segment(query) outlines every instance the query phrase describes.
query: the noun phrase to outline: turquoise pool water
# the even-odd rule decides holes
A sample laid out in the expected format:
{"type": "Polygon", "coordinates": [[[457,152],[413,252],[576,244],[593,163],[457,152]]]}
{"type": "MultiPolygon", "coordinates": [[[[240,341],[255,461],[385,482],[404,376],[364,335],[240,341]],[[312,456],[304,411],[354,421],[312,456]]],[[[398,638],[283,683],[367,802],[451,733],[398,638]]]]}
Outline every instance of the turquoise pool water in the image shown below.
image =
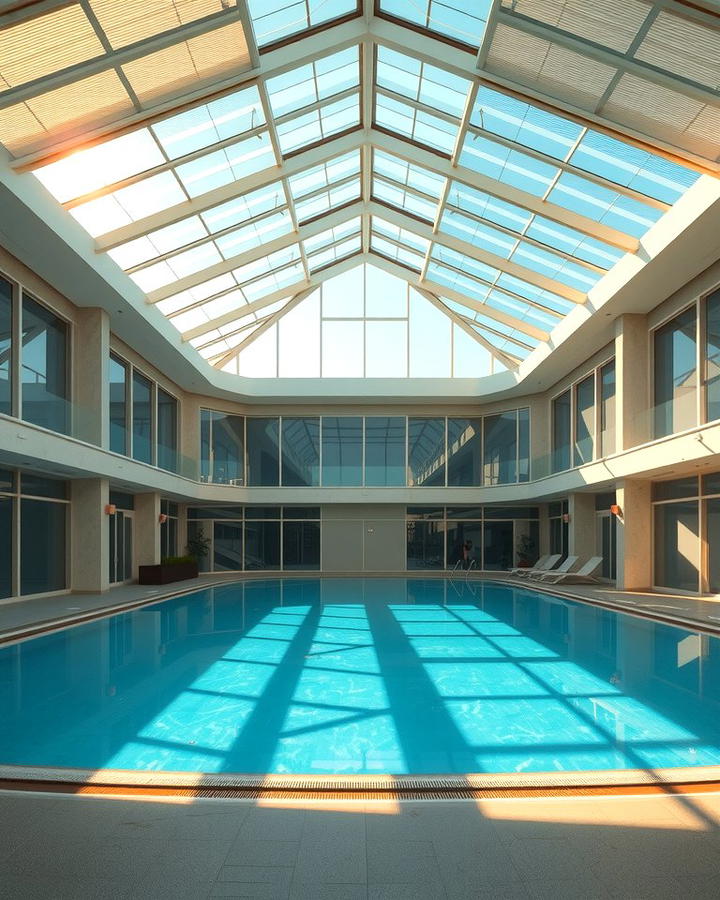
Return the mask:
{"type": "Polygon", "coordinates": [[[263,580],[208,589],[0,648],[0,762],[5,764],[241,773],[464,773],[664,767],[720,764],[720,640],[505,584],[413,579],[263,580]]]}

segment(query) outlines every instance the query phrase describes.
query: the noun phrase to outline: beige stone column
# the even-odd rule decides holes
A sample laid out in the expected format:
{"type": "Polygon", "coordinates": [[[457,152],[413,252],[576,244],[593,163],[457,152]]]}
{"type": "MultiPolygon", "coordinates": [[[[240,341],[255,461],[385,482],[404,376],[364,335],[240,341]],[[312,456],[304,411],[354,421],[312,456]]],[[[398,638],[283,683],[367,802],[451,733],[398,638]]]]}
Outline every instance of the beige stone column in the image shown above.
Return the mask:
{"type": "Polygon", "coordinates": [[[109,590],[109,517],[104,510],[109,502],[109,482],[104,479],[81,479],[71,481],[71,495],[70,586],[73,591],[94,593],[109,590]]]}
{"type": "Polygon", "coordinates": [[[596,532],[595,495],[591,493],[574,493],[569,496],[568,501],[569,522],[568,533],[568,555],[578,556],[583,561],[596,554],[596,532]]]}
{"type": "Polygon", "coordinates": [[[616,451],[625,450],[646,442],[652,438],[652,427],[650,410],[651,398],[648,367],[649,363],[649,346],[647,316],[638,315],[623,315],[616,320],[615,352],[616,356],[616,451]]]}
{"type": "Polygon", "coordinates": [[[73,394],[73,434],[80,439],[107,449],[109,445],[109,392],[108,373],[110,338],[109,316],[106,311],[98,308],[77,308],[74,327],[72,352],[74,389],[73,394]]]}
{"type": "Polygon", "coordinates": [[[198,480],[200,473],[200,401],[193,395],[185,394],[182,401],[180,431],[180,452],[181,456],[179,468],[179,473],[186,477],[198,480]]]}
{"type": "Polygon", "coordinates": [[[651,481],[637,479],[626,479],[619,482],[616,489],[616,501],[620,509],[617,525],[617,589],[622,590],[646,590],[653,584],[651,481]]]}
{"type": "Polygon", "coordinates": [[[160,516],[161,502],[160,493],[144,493],[135,495],[134,502],[134,543],[133,576],[138,577],[138,567],[142,565],[154,565],[160,563],[161,553],[160,516]]]}

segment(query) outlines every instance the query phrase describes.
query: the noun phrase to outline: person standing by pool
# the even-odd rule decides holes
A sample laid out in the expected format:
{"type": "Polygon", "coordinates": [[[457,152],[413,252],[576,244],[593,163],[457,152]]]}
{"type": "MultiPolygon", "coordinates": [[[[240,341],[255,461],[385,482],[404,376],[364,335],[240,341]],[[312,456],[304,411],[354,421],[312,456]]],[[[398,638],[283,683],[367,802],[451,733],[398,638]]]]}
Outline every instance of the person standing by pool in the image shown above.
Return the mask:
{"type": "Polygon", "coordinates": [[[470,565],[471,559],[472,541],[468,539],[464,543],[462,549],[463,557],[463,568],[468,569],[470,565]]]}

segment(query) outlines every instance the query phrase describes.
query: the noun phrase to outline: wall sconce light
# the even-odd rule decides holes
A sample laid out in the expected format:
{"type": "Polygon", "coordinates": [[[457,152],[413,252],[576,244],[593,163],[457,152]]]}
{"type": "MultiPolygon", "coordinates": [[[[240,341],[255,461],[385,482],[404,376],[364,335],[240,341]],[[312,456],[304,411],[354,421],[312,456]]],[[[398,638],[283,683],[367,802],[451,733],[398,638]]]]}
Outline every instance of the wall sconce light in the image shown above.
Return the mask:
{"type": "Polygon", "coordinates": [[[168,518],[167,514],[161,513],[158,520],[161,525],[166,523],[166,522],[168,518]]]}
{"type": "Polygon", "coordinates": [[[112,516],[116,514],[116,505],[114,504],[107,504],[104,511],[106,515],[112,516]]]}
{"type": "Polygon", "coordinates": [[[614,504],[610,506],[610,511],[614,516],[619,517],[622,515],[622,511],[620,506],[616,504],[614,504]]]}
{"type": "Polygon", "coordinates": [[[562,521],[566,524],[570,522],[570,514],[568,513],[564,513],[562,517],[562,521]]]}

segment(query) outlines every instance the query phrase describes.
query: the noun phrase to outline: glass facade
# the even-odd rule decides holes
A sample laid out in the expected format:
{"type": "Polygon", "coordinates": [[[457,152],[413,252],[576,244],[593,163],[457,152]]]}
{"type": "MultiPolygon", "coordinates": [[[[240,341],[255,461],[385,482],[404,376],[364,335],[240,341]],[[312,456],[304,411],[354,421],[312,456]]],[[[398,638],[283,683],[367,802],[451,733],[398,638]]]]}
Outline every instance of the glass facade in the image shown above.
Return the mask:
{"type": "Polygon", "coordinates": [[[518,432],[517,410],[506,413],[485,417],[483,421],[484,425],[484,484],[489,485],[505,484],[517,482],[518,432]]]}
{"type": "Polygon", "coordinates": [[[720,419],[720,290],[717,290],[706,299],[705,314],[706,346],[705,351],[706,421],[712,421],[720,419]]]}
{"type": "Polygon", "coordinates": [[[25,293],[22,302],[22,328],[23,338],[21,368],[22,410],[21,419],[60,433],[68,433],[70,424],[68,367],[69,363],[69,333],[67,323],[25,293]]]}
{"type": "Polygon", "coordinates": [[[446,434],[446,422],[444,418],[408,418],[408,485],[426,487],[445,486],[446,434]]]}
{"type": "Polygon", "coordinates": [[[175,472],[177,468],[178,414],[178,404],[176,399],[158,386],[157,391],[157,465],[161,468],[175,472]]]}
{"type": "Polygon", "coordinates": [[[13,331],[14,327],[13,302],[13,292],[11,283],[0,277],[0,414],[12,415],[14,365],[13,354],[13,331]]]}
{"type": "Polygon", "coordinates": [[[616,387],[615,360],[612,360],[600,369],[600,454],[603,458],[616,452],[616,403],[615,399],[616,387]]]}
{"type": "Polygon", "coordinates": [[[66,565],[66,529],[69,507],[66,482],[39,476],[0,469],[0,599],[20,595],[24,596],[65,590],[67,586],[66,565]]]}
{"type": "Polygon", "coordinates": [[[558,472],[570,468],[571,460],[571,392],[568,390],[553,400],[552,409],[552,449],[553,471],[558,472]]]}
{"type": "Polygon", "coordinates": [[[247,485],[252,486],[278,486],[280,482],[279,418],[275,417],[267,418],[260,418],[248,417],[246,422],[247,434],[247,485]]]}
{"type": "Polygon", "coordinates": [[[448,418],[448,486],[477,486],[481,484],[482,478],[482,418],[466,419],[448,418]]]}
{"type": "Polygon", "coordinates": [[[658,438],[690,428],[697,424],[696,400],[697,378],[697,319],[696,310],[693,306],[657,330],[654,335],[654,413],[655,437],[658,438]]]}
{"type": "Polygon", "coordinates": [[[134,371],[132,381],[132,426],[133,458],[138,461],[150,464],[153,462],[153,443],[152,410],[153,383],[139,372],[134,371]]]}
{"type": "Polygon", "coordinates": [[[365,486],[377,487],[404,486],[406,481],[406,417],[387,417],[373,416],[365,418],[365,486]]]}
{"type": "Polygon", "coordinates": [[[574,387],[575,403],[575,435],[573,459],[575,467],[592,461],[594,454],[594,437],[595,427],[594,423],[595,405],[595,378],[593,373],[574,387]]]}
{"type": "Polygon", "coordinates": [[[128,430],[127,426],[128,406],[128,367],[122,360],[111,354],[109,361],[108,373],[109,389],[109,429],[110,451],[124,455],[128,455],[128,430]]]}
{"type": "Polygon", "coordinates": [[[363,486],[363,417],[322,417],[322,485],[327,486],[343,486],[348,487],[363,486]]]}
{"type": "Polygon", "coordinates": [[[206,409],[201,409],[201,480],[221,484],[241,485],[245,483],[244,473],[245,417],[206,409]]]}
{"type": "Polygon", "coordinates": [[[317,486],[320,482],[320,419],[316,417],[296,418],[282,417],[282,486],[317,486]]]}

